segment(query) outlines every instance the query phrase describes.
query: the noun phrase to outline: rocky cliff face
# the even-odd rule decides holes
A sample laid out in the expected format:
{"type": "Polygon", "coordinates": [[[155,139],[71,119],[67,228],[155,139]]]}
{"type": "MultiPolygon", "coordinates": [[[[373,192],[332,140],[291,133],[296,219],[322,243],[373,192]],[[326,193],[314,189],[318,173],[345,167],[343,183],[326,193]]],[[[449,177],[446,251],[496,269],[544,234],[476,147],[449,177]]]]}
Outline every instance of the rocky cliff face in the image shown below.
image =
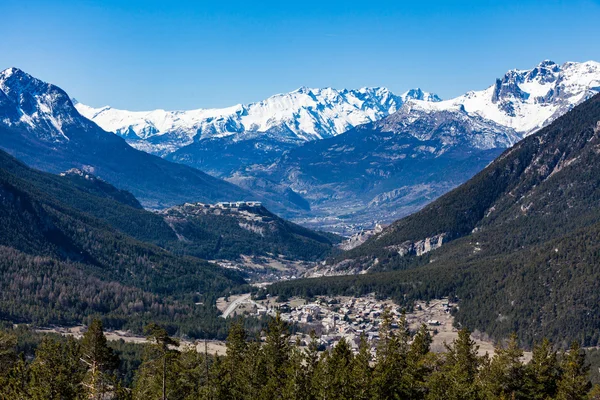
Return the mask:
{"type": "Polygon", "coordinates": [[[400,244],[396,245],[386,246],[385,249],[390,251],[397,252],[398,255],[402,257],[408,255],[413,255],[420,256],[438,248],[441,247],[448,235],[445,233],[434,235],[434,236],[425,238],[417,241],[406,241],[400,244]]]}

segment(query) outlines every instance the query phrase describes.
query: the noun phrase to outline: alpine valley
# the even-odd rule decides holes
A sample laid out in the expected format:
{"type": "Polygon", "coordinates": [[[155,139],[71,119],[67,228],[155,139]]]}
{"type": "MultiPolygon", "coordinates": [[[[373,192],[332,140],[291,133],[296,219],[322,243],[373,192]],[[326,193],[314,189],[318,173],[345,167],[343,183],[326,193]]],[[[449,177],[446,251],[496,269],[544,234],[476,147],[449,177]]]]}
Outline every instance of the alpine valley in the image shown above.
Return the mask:
{"type": "Polygon", "coordinates": [[[364,88],[357,90],[314,89],[304,88],[285,94],[276,95],[260,102],[226,108],[171,112],[160,110],[148,112],[131,112],[108,107],[94,108],[75,102],[75,106],[81,114],[124,139],[134,147],[172,161],[194,167],[235,184],[261,198],[285,203],[285,209],[278,208],[282,215],[306,226],[349,234],[390,222],[416,210],[470,178],[508,148],[600,91],[600,64],[596,62],[568,62],[561,65],[544,60],[534,68],[526,70],[511,70],[485,90],[469,92],[456,98],[443,101],[436,95],[415,88],[399,96],[384,88],[364,88]]]}
{"type": "Polygon", "coordinates": [[[13,67],[0,73],[0,398],[15,399],[247,399],[559,399],[593,400],[589,379],[600,381],[600,265],[600,64],[594,62],[556,64],[546,60],[531,70],[512,70],[487,89],[446,100],[415,88],[399,97],[382,88],[352,90],[302,89],[254,104],[223,110],[134,113],[106,108],[96,110],[76,102],[61,89],[13,67]],[[594,367],[590,375],[585,353],[594,367]]]}
{"type": "MultiPolygon", "coordinates": [[[[385,89],[336,90],[304,88],[257,103],[226,110],[132,113],[106,108],[96,111],[72,100],[63,90],[13,67],[0,73],[0,176],[2,274],[1,318],[26,322],[73,324],[100,313],[110,327],[138,331],[149,318],[169,324],[175,332],[193,337],[222,335],[227,323],[217,318],[216,296],[247,292],[287,296],[380,294],[410,308],[415,301],[445,297],[460,300],[457,322],[501,339],[515,329],[528,344],[539,337],[541,325],[551,336],[573,338],[597,322],[582,315],[596,312],[596,286],[583,284],[585,274],[595,280],[596,166],[600,65],[595,62],[556,64],[546,60],[531,70],[512,70],[487,89],[444,101],[417,88],[398,97],[385,89]],[[264,289],[250,288],[258,268],[274,277],[260,282],[293,279],[264,289]],[[571,322],[559,322],[567,306],[558,297],[575,298],[573,291],[579,291],[571,322]],[[336,232],[350,234],[380,222],[392,224],[343,242],[336,232]],[[311,275],[349,275],[297,281],[294,277],[311,275]],[[550,309],[540,304],[545,295],[555,296],[550,309]],[[504,303],[492,286],[506,286],[504,303]],[[564,273],[566,259],[575,268],[564,273]],[[515,285],[523,276],[531,285],[515,285]],[[540,325],[524,318],[531,315],[540,325]],[[45,279],[35,280],[40,270],[45,279]]],[[[586,346],[599,343],[595,334],[580,339],[586,346]]]]}
{"type": "Polygon", "coordinates": [[[395,222],[359,246],[330,260],[322,269],[322,274],[351,274],[361,271],[360,275],[301,280],[274,285],[269,288],[272,294],[314,296],[320,294],[360,295],[374,292],[383,297],[391,296],[409,308],[415,299],[426,300],[449,296],[460,300],[460,307],[456,312],[456,322],[472,330],[479,329],[498,339],[516,332],[524,343],[532,343],[547,337],[560,341],[562,346],[575,339],[589,347],[600,344],[599,322],[600,265],[598,261],[600,226],[600,94],[597,94],[547,126],[517,143],[471,179],[425,207],[420,211],[395,222]]]}

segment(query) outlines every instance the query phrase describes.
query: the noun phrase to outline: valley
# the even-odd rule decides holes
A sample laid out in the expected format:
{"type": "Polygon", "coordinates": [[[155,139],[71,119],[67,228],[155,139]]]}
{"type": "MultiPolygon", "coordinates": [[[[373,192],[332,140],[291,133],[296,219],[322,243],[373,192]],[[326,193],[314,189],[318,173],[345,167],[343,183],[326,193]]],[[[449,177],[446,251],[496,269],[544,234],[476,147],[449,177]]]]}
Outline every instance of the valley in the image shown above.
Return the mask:
{"type": "MultiPolygon", "coordinates": [[[[402,309],[391,300],[378,300],[372,295],[357,298],[344,296],[338,297],[318,297],[310,303],[301,298],[291,298],[287,301],[271,298],[253,300],[249,294],[217,299],[217,307],[223,312],[222,317],[226,318],[238,315],[269,315],[273,317],[280,311],[283,320],[295,326],[299,332],[289,338],[291,342],[300,341],[305,348],[310,341],[310,333],[313,332],[322,349],[332,349],[343,339],[350,344],[351,349],[356,353],[359,347],[361,335],[365,335],[371,345],[371,354],[375,356],[380,326],[385,308],[390,310],[394,322],[393,327],[397,328],[398,321],[402,315],[402,309]]],[[[446,297],[425,302],[417,301],[405,315],[408,329],[415,333],[425,324],[432,338],[431,348],[433,352],[440,353],[446,351],[445,345],[451,345],[458,337],[458,330],[452,312],[459,304],[450,302],[446,297]]],[[[493,357],[496,344],[481,332],[475,331],[472,335],[480,356],[488,355],[493,357]]],[[[531,360],[532,352],[524,351],[522,361],[526,363],[531,360]]]]}
{"type": "Polygon", "coordinates": [[[588,0],[473,2],[408,1],[384,2],[193,2],[27,1],[0,1],[0,213],[0,400],[600,400],[600,62],[595,38],[600,37],[600,3],[588,0]]]}
{"type": "MultiPolygon", "coordinates": [[[[216,340],[197,341],[181,340],[178,349],[183,351],[190,347],[195,348],[199,353],[207,352],[212,355],[225,355],[226,351],[225,342],[216,340]]],[[[146,337],[133,334],[127,331],[116,330],[114,331],[107,331],[103,334],[109,342],[120,341],[127,343],[139,345],[143,345],[151,343],[146,337]]],[[[85,326],[74,326],[72,327],[61,327],[41,328],[35,329],[35,333],[46,334],[56,334],[67,337],[72,337],[76,339],[81,339],[85,332],[85,326]]]]}
{"type": "MultiPolygon", "coordinates": [[[[396,97],[384,89],[349,91],[303,89],[246,107],[246,111],[259,110],[255,117],[238,116],[244,121],[269,115],[272,105],[286,102],[302,110],[322,109],[336,128],[318,132],[319,118],[313,120],[312,135],[304,135],[301,127],[294,125],[294,140],[266,164],[254,163],[232,173],[214,173],[226,181],[127,146],[128,135],[106,132],[78,112],[91,112],[78,102],[73,103],[65,92],[12,67],[1,74],[4,149],[43,170],[70,166],[58,175],[37,170],[1,152],[0,157],[6,195],[3,219],[27,240],[15,240],[9,235],[0,243],[19,265],[32,265],[38,257],[47,257],[47,262],[67,263],[69,272],[81,268],[108,286],[118,283],[133,296],[138,291],[148,298],[123,308],[119,301],[102,312],[115,318],[111,329],[141,329],[138,323],[124,322],[128,312],[143,320],[145,312],[172,322],[181,335],[199,336],[192,322],[202,313],[213,335],[223,337],[226,322],[220,318],[214,299],[225,293],[236,295],[251,288],[275,296],[351,295],[357,298],[370,293],[397,301],[398,305],[411,309],[415,302],[455,295],[466,300],[456,315],[457,323],[487,332],[495,341],[506,337],[512,328],[470,309],[475,301],[463,295],[460,270],[483,263],[489,269],[489,256],[502,263],[520,242],[526,251],[555,238],[555,222],[569,219],[562,229],[589,229],[595,222],[595,212],[588,210],[568,219],[584,200],[595,197],[586,180],[570,180],[577,197],[566,198],[560,175],[579,167],[578,152],[592,158],[594,138],[588,127],[594,124],[598,67],[596,62],[556,64],[546,60],[531,70],[510,71],[490,89],[446,101],[417,89],[396,97]],[[131,172],[145,170],[145,165],[189,172],[195,177],[180,174],[185,190],[169,186],[170,203],[151,204],[136,185],[142,181],[131,172]],[[514,215],[512,199],[505,194],[515,192],[535,197],[540,182],[558,193],[558,209],[545,196],[523,205],[509,225],[502,213],[514,215]],[[79,157],[99,149],[117,149],[137,166],[125,169],[95,155],[93,165],[69,156],[76,146],[79,157]],[[572,211],[557,211],[552,222],[533,203],[561,210],[562,195],[572,211]],[[548,228],[521,243],[524,219],[534,221],[527,229],[548,228]],[[510,236],[515,231],[514,244],[498,246],[496,235],[510,236]],[[132,186],[105,171],[126,174],[132,186]],[[109,253],[110,243],[119,243],[119,252],[109,253]],[[188,191],[191,186],[203,193],[199,199],[188,191]],[[564,119],[571,121],[568,139],[565,135],[564,119]],[[165,313],[160,302],[179,311],[165,313]],[[45,152],[46,145],[58,148],[59,152],[45,152]],[[440,268],[446,282],[434,276],[440,268]],[[509,102],[516,112],[506,115],[509,102]],[[531,115],[534,109],[541,110],[535,120],[531,115]],[[95,232],[92,236],[77,234],[83,231],[95,232]],[[562,117],[557,116],[582,103],[562,117]],[[348,110],[344,120],[339,110],[348,110]],[[549,124],[536,133],[532,129],[549,124]],[[558,93],[540,97],[541,92],[558,93]],[[524,95],[528,89],[536,98],[524,95]]],[[[34,323],[73,322],[96,312],[74,304],[85,304],[85,297],[62,301],[49,316],[40,317],[47,304],[40,294],[29,310],[9,313],[34,323]]],[[[190,136],[197,125],[210,124],[199,143],[209,139],[215,147],[228,128],[203,119],[204,111],[186,114],[157,113],[168,120],[158,131],[147,130],[146,139],[163,137],[175,125],[185,122],[190,136]]],[[[261,145],[281,137],[273,127],[292,123],[297,114],[284,112],[276,119],[269,119],[249,138],[243,136],[249,125],[243,122],[230,140],[261,145]]],[[[146,119],[156,114],[137,114],[131,119],[125,111],[105,109],[110,123],[135,122],[140,141],[146,119]]],[[[145,187],[164,200],[166,187],[149,172],[145,187]]],[[[480,293],[487,291],[485,276],[475,272],[470,281],[480,293]]],[[[520,319],[521,312],[502,308],[500,321],[520,319]]],[[[529,345],[537,333],[521,329],[522,339],[529,345]]],[[[584,340],[585,345],[594,345],[596,336],[584,340]]],[[[178,153],[190,144],[184,144],[170,153],[178,153]]],[[[254,154],[252,146],[244,149],[245,154],[254,154]]],[[[64,286],[53,298],[69,291],[64,286]]]]}
{"type": "Polygon", "coordinates": [[[132,146],[175,162],[194,167],[238,186],[272,204],[268,207],[283,217],[312,229],[327,230],[348,236],[381,224],[385,225],[412,213],[471,178],[505,150],[596,94],[600,85],[600,64],[594,61],[557,63],[546,60],[529,69],[511,69],[484,90],[473,90],[454,98],[443,100],[437,95],[416,88],[397,96],[386,88],[364,88],[356,90],[338,90],[330,88],[301,88],[290,93],[278,94],[260,102],[221,109],[134,112],[106,107],[94,108],[75,102],[76,109],[106,130],[124,138],[132,146]]]}

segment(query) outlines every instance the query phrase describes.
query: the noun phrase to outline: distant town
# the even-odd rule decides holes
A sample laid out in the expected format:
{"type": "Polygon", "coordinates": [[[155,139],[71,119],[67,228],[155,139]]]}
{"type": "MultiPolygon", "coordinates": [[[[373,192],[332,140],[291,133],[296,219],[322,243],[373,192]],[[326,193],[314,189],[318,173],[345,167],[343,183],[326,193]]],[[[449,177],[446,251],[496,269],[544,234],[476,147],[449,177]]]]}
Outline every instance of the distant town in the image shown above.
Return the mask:
{"type": "MultiPolygon", "coordinates": [[[[223,312],[225,318],[235,315],[275,316],[278,312],[283,320],[298,327],[298,333],[291,340],[299,340],[305,346],[310,340],[309,332],[315,332],[322,349],[332,348],[343,338],[348,342],[354,351],[358,351],[361,336],[364,335],[370,344],[373,354],[379,337],[379,330],[384,310],[388,308],[392,317],[392,329],[396,329],[403,310],[391,300],[379,300],[373,296],[357,298],[351,297],[320,297],[311,303],[299,298],[293,298],[286,301],[268,297],[261,299],[252,299],[249,293],[227,299],[221,298],[217,305],[223,312]]],[[[457,330],[453,325],[451,312],[457,305],[446,298],[430,302],[417,302],[412,312],[405,314],[410,330],[416,330],[424,323],[434,337],[441,334],[437,341],[441,349],[443,341],[452,342],[457,330]]]]}

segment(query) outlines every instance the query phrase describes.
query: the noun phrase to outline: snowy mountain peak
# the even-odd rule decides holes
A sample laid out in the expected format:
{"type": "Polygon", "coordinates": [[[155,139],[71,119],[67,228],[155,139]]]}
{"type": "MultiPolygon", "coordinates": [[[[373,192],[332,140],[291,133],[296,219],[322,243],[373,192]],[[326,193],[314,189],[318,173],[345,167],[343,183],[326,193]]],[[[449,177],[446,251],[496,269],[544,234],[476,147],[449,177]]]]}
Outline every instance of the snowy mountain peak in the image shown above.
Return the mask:
{"type": "Polygon", "coordinates": [[[358,125],[378,120],[398,110],[408,98],[418,98],[425,101],[440,101],[437,96],[417,89],[407,92],[404,97],[393,94],[389,89],[381,87],[363,88],[355,90],[327,88],[311,88],[303,86],[289,93],[277,94],[259,102],[219,109],[201,109],[186,111],[170,111],[158,110],[143,112],[132,112],[109,107],[93,108],[80,103],[75,104],[81,114],[92,120],[106,130],[111,131],[127,139],[133,146],[156,154],[165,155],[191,143],[203,140],[226,137],[230,140],[237,141],[255,138],[263,136],[278,142],[296,143],[335,136],[358,125]]]}
{"type": "Polygon", "coordinates": [[[538,67],[549,67],[558,66],[554,61],[548,59],[541,61],[538,65],[538,67]]]}
{"type": "Polygon", "coordinates": [[[70,139],[64,130],[70,126],[85,127],[91,125],[90,121],[82,117],[75,108],[68,95],[61,89],[38,79],[17,68],[13,67],[0,72],[0,123],[10,126],[19,125],[31,130],[35,129],[37,135],[48,141],[64,141],[70,139]]]}
{"type": "Polygon", "coordinates": [[[14,67],[10,67],[0,72],[0,80],[5,80],[17,71],[21,71],[18,68],[14,67]]]}
{"type": "Polygon", "coordinates": [[[453,99],[436,103],[432,106],[438,109],[445,109],[462,104],[467,112],[490,120],[513,129],[525,136],[548,124],[574,107],[600,91],[600,63],[594,61],[582,62],[567,62],[561,65],[549,60],[544,60],[532,69],[524,70],[513,69],[507,72],[503,77],[496,80],[495,84],[482,91],[472,91],[453,99]]]}
{"type": "Polygon", "coordinates": [[[408,91],[402,94],[401,97],[404,101],[413,100],[418,100],[430,102],[438,102],[443,100],[440,97],[433,93],[428,92],[424,92],[421,88],[416,88],[408,91]]]}

